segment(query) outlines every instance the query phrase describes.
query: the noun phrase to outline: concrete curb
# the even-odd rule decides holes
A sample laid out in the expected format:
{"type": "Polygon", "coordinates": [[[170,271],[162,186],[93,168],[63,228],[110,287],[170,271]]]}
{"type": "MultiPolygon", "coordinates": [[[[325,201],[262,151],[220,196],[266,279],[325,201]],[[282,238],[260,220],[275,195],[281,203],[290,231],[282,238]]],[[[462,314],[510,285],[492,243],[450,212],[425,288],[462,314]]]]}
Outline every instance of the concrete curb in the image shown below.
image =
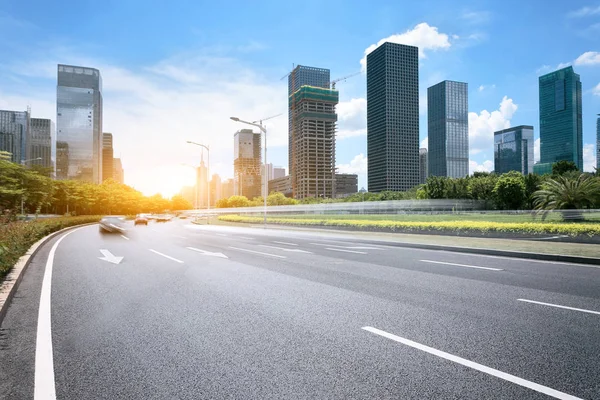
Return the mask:
{"type": "Polygon", "coordinates": [[[61,229],[46,236],[39,240],[31,246],[23,256],[21,256],[17,262],[6,276],[0,285],[0,326],[1,326],[11,301],[18,288],[32,257],[37,253],[41,246],[54,237],[68,230],[88,225],[93,225],[98,223],[86,223],[84,224],[76,225],[61,229]]]}

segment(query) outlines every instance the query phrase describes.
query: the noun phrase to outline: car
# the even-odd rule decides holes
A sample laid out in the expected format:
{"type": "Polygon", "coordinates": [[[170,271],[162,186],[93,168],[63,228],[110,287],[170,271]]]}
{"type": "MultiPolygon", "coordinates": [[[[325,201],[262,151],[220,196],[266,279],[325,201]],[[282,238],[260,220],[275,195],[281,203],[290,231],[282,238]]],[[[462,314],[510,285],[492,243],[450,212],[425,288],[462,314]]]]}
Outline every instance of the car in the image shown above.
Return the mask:
{"type": "Polygon", "coordinates": [[[102,218],[99,223],[99,231],[102,233],[118,233],[122,234],[126,231],[125,224],[125,218],[120,216],[108,216],[102,218]]]}
{"type": "Polygon", "coordinates": [[[148,225],[148,218],[143,214],[138,214],[134,220],[134,224],[135,226],[140,225],[148,225]]]}
{"type": "Polygon", "coordinates": [[[171,216],[169,215],[163,214],[156,216],[156,222],[167,222],[171,220],[171,216]]]}

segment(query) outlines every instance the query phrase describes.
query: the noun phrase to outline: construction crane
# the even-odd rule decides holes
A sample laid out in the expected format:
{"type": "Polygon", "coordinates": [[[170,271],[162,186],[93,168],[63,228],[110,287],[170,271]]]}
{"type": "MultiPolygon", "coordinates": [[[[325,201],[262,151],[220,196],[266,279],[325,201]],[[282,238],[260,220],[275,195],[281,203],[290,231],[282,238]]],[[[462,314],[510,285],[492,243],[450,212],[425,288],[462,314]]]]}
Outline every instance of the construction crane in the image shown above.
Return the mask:
{"type": "Polygon", "coordinates": [[[344,81],[349,78],[353,77],[360,74],[362,72],[360,71],[348,75],[334,80],[333,79],[330,83],[331,85],[331,89],[334,90],[335,88],[335,84],[340,81],[344,81]]]}
{"type": "Polygon", "coordinates": [[[255,123],[261,123],[262,125],[262,122],[278,117],[284,114],[282,113],[278,113],[280,114],[275,115],[265,118],[255,121],[252,122],[255,123]]]}

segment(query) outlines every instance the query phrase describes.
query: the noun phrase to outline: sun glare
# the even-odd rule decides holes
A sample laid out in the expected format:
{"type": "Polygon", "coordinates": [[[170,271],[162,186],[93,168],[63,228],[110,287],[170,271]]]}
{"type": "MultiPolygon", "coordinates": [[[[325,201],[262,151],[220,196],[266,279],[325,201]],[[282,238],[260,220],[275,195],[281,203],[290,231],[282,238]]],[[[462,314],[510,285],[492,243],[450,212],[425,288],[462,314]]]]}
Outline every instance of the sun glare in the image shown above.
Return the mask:
{"type": "Polygon", "coordinates": [[[166,198],[170,198],[174,195],[179,193],[183,186],[193,186],[195,183],[195,170],[191,167],[180,165],[172,165],[168,166],[157,166],[150,170],[143,178],[143,184],[139,185],[139,189],[146,195],[152,195],[159,193],[166,198]]]}

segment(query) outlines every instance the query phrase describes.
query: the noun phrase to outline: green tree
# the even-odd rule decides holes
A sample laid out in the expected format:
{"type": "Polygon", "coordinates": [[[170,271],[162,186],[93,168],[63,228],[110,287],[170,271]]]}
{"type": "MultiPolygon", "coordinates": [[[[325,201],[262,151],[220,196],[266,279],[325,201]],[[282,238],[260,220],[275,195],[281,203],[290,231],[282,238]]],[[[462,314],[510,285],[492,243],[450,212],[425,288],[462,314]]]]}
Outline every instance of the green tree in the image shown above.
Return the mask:
{"type": "Polygon", "coordinates": [[[492,174],[487,174],[483,175],[478,175],[476,178],[475,175],[469,180],[468,187],[470,198],[477,200],[482,200],[486,203],[484,205],[486,209],[491,207],[493,203],[494,197],[494,191],[496,184],[497,180],[497,176],[492,174]]]}
{"type": "Polygon", "coordinates": [[[228,198],[221,198],[223,199],[218,200],[216,204],[216,207],[219,208],[230,208],[230,207],[229,203],[228,198]]]}
{"type": "Polygon", "coordinates": [[[192,204],[186,199],[182,196],[180,195],[176,195],[171,198],[171,207],[169,207],[173,210],[189,210],[193,208],[192,204]]]}
{"type": "Polygon", "coordinates": [[[443,199],[447,198],[447,177],[430,176],[428,177],[424,186],[424,189],[427,195],[427,198],[432,199],[443,199]]]}
{"type": "Polygon", "coordinates": [[[552,168],[552,174],[555,175],[563,175],[566,173],[573,171],[579,171],[575,163],[571,161],[562,160],[557,162],[553,163],[552,168]]]}
{"type": "MultiPolygon", "coordinates": [[[[535,192],[533,196],[535,207],[542,215],[544,219],[548,212],[554,210],[577,210],[594,207],[600,202],[600,183],[598,179],[586,174],[582,174],[576,179],[560,176],[549,179],[542,185],[542,189],[535,192]]],[[[571,217],[570,219],[578,220],[583,219],[582,213],[572,212],[567,213],[563,213],[563,218],[571,217]]]]}
{"type": "Polygon", "coordinates": [[[534,174],[529,174],[524,176],[525,190],[525,195],[526,199],[525,201],[527,209],[534,209],[534,196],[533,198],[534,193],[540,189],[542,181],[542,177],[538,175],[534,174]]]}
{"type": "Polygon", "coordinates": [[[236,195],[229,197],[228,202],[229,207],[231,208],[248,207],[250,203],[246,196],[236,195]]]}
{"type": "Polygon", "coordinates": [[[494,190],[494,196],[497,204],[500,209],[505,209],[514,210],[522,208],[526,198],[525,187],[523,176],[519,173],[508,173],[501,176],[496,183],[494,190]]]}
{"type": "Polygon", "coordinates": [[[271,192],[267,198],[267,203],[269,206],[286,205],[293,205],[298,204],[298,201],[294,199],[286,197],[283,193],[279,192],[271,192]]]}

